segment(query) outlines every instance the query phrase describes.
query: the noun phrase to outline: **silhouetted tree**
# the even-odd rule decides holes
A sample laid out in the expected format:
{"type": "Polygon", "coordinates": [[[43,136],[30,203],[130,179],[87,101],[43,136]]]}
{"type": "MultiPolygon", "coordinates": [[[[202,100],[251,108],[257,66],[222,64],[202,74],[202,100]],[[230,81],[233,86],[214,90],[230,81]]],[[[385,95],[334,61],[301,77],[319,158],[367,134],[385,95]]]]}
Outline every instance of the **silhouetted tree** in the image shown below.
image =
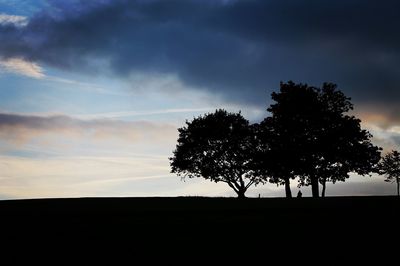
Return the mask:
{"type": "Polygon", "coordinates": [[[385,175],[386,177],[386,182],[394,182],[394,180],[397,184],[397,196],[400,196],[400,190],[399,192],[400,186],[400,153],[394,150],[384,156],[381,161],[379,165],[379,171],[380,173],[385,175]]]}
{"type": "Polygon", "coordinates": [[[372,136],[368,131],[361,129],[360,123],[361,121],[353,116],[345,114],[353,109],[353,105],[350,101],[351,99],[347,97],[340,91],[336,89],[336,85],[329,83],[324,83],[322,89],[315,89],[318,93],[318,97],[321,104],[320,117],[317,116],[314,122],[316,126],[313,133],[315,146],[311,152],[315,160],[311,162],[312,168],[309,177],[318,179],[322,186],[322,197],[325,196],[327,180],[333,183],[340,181],[345,181],[351,171],[361,175],[366,175],[372,172],[376,171],[376,166],[380,159],[380,148],[372,144],[370,140],[372,136]]]}
{"type": "Polygon", "coordinates": [[[286,141],[289,137],[279,133],[279,125],[273,122],[277,122],[271,117],[267,117],[259,124],[254,125],[257,143],[258,144],[254,154],[254,159],[252,162],[252,167],[258,176],[262,177],[265,181],[268,180],[272,183],[285,186],[285,194],[287,198],[291,198],[292,196],[290,185],[290,179],[295,178],[295,166],[298,158],[295,153],[289,150],[290,147],[286,141]]]}
{"type": "MultiPolygon", "coordinates": [[[[281,84],[279,93],[272,93],[272,99],[276,102],[267,109],[272,113],[272,117],[265,120],[270,121],[273,142],[276,147],[289,157],[283,163],[289,168],[285,171],[290,171],[291,177],[298,176],[300,180],[300,185],[312,185],[312,197],[319,197],[319,181],[323,185],[323,196],[325,196],[326,182],[345,181],[349,176],[349,172],[355,172],[362,175],[370,173],[379,161],[381,149],[371,144],[370,139],[372,135],[367,131],[360,128],[360,120],[345,114],[354,108],[350,99],[337,89],[335,84],[324,83],[321,89],[302,84],[297,84],[291,82],[281,84]]],[[[272,145],[272,150],[276,149],[272,145]]]]}
{"type": "Polygon", "coordinates": [[[308,122],[306,118],[311,117],[318,104],[317,95],[316,91],[306,85],[290,83],[280,83],[280,93],[273,92],[271,96],[274,102],[267,110],[273,115],[265,118],[260,124],[260,129],[257,131],[260,135],[264,148],[261,162],[265,164],[264,171],[271,175],[270,181],[279,184],[285,184],[285,189],[286,197],[292,197],[290,186],[290,180],[299,175],[303,175],[310,171],[304,168],[306,165],[304,161],[307,149],[309,149],[308,130],[307,124],[308,122]]]}
{"type": "Polygon", "coordinates": [[[350,98],[345,96],[344,93],[338,90],[336,85],[331,83],[324,83],[322,89],[317,89],[319,99],[322,109],[320,113],[321,117],[316,120],[315,148],[314,155],[316,159],[314,162],[314,176],[317,176],[323,187],[321,196],[325,197],[326,185],[327,181],[335,182],[342,181],[349,177],[349,173],[352,172],[362,175],[366,175],[376,171],[376,167],[380,159],[380,152],[381,148],[374,146],[371,142],[372,135],[367,131],[362,129],[360,123],[361,121],[355,117],[347,114],[350,110],[353,110],[353,105],[350,98]]]}
{"type": "Polygon", "coordinates": [[[183,178],[188,177],[188,178],[201,177],[216,182],[223,182],[228,184],[237,194],[239,198],[244,198],[246,190],[253,184],[257,184],[264,181],[255,175],[251,167],[251,163],[255,146],[255,140],[252,126],[249,126],[249,122],[239,113],[229,113],[222,109],[196,118],[190,122],[186,121],[186,126],[178,129],[179,133],[178,143],[174,152],[174,156],[170,158],[171,172],[176,173],[183,178]]]}

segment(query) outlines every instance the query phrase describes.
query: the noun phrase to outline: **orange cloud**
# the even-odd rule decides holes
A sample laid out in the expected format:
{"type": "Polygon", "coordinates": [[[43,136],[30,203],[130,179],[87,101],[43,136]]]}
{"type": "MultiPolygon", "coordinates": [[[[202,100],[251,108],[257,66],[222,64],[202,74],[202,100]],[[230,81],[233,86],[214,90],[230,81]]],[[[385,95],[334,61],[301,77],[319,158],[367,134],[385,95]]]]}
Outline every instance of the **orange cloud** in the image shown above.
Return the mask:
{"type": "Polygon", "coordinates": [[[52,116],[31,116],[25,115],[0,113],[0,137],[6,141],[18,144],[22,144],[38,137],[55,137],[84,138],[92,140],[100,140],[109,139],[133,142],[155,142],[172,140],[175,141],[177,134],[177,130],[175,126],[167,124],[160,124],[144,121],[126,121],[106,119],[99,119],[83,120],[64,115],[52,116]]]}

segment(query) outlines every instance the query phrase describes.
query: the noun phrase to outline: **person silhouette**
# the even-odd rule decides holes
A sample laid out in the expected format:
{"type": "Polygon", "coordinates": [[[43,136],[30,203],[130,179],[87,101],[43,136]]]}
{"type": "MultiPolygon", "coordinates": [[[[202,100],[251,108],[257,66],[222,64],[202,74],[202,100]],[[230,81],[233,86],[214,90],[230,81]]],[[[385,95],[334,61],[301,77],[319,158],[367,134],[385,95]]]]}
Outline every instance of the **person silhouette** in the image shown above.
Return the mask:
{"type": "Polygon", "coordinates": [[[300,198],[302,197],[302,193],[300,189],[297,194],[297,197],[300,198]]]}

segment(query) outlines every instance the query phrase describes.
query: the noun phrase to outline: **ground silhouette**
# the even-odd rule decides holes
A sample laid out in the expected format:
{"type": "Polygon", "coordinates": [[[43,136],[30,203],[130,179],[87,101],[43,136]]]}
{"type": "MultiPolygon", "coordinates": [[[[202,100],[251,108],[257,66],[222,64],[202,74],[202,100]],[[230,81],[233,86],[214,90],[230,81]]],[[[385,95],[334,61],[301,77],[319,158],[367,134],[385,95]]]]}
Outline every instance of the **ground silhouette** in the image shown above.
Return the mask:
{"type": "Polygon", "coordinates": [[[158,262],[179,264],[221,262],[260,263],[260,260],[271,263],[282,262],[294,262],[300,258],[312,259],[310,251],[322,254],[329,252],[329,263],[340,262],[348,262],[346,256],[361,259],[366,249],[370,254],[365,258],[371,259],[374,254],[378,256],[382,262],[392,256],[383,252],[389,240],[397,239],[399,235],[398,230],[387,229],[388,224],[396,220],[400,209],[400,198],[395,197],[332,197],[317,199],[305,197],[300,199],[272,198],[250,198],[239,200],[235,198],[214,198],[192,197],[162,198],[100,198],[54,199],[0,201],[2,253],[2,262],[10,258],[14,259],[14,264],[43,262],[47,259],[58,265],[80,262],[90,264],[114,264],[120,259],[134,263],[144,262],[149,263],[158,262]]]}

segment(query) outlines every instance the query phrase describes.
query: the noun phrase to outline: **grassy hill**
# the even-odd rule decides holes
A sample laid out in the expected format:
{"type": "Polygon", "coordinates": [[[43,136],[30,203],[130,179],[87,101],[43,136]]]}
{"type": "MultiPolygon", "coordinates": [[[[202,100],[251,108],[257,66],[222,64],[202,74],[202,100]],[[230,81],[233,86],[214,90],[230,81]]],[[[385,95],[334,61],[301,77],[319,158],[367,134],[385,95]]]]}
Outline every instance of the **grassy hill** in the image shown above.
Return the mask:
{"type": "Polygon", "coordinates": [[[22,200],[0,201],[1,225],[3,229],[1,240],[12,249],[28,249],[36,247],[39,240],[44,243],[43,250],[64,254],[66,250],[55,248],[64,243],[73,243],[70,247],[71,251],[84,252],[94,248],[97,260],[114,248],[126,255],[145,256],[146,260],[159,259],[158,255],[148,255],[165,253],[179,257],[186,254],[207,256],[229,254],[258,253],[278,254],[288,247],[294,252],[305,251],[310,247],[329,252],[336,249],[345,252],[358,248],[369,249],[379,243],[384,244],[390,239],[396,240],[400,205],[400,199],[396,197],[333,197],[321,199],[303,198],[251,198],[243,200],[230,198],[176,197],[178,198],[90,198],[22,200]]]}

